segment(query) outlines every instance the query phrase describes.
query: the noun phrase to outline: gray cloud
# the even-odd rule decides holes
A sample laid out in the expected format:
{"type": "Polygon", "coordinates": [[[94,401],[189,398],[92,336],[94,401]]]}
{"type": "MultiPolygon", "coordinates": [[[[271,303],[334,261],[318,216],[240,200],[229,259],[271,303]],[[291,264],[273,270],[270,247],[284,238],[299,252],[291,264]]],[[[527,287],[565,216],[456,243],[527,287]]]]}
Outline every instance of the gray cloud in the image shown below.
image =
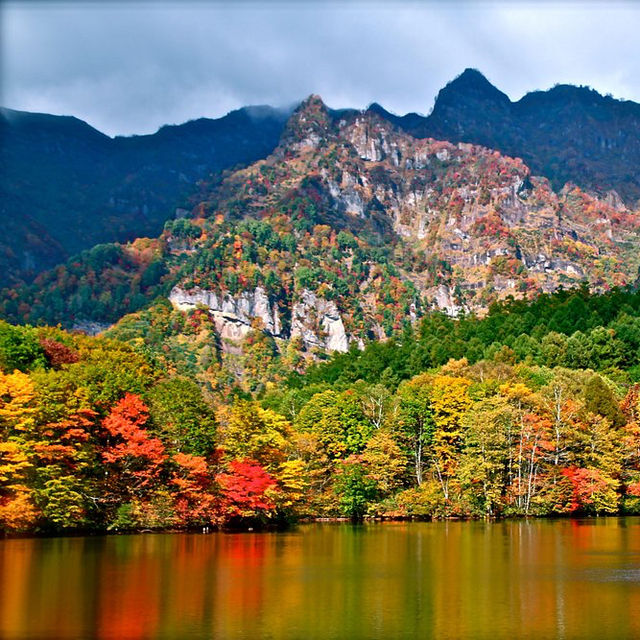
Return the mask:
{"type": "Polygon", "coordinates": [[[429,112],[438,89],[468,66],[479,68],[495,85],[515,99],[531,90],[563,82],[588,85],[615,96],[640,101],[640,5],[633,3],[446,3],[377,3],[347,2],[324,3],[138,3],[3,3],[2,8],[2,104],[17,109],[76,115],[109,135],[152,132],[165,123],[177,123],[201,116],[216,117],[245,104],[286,105],[317,92],[332,107],[363,107],[375,100],[394,112],[429,112]]]}

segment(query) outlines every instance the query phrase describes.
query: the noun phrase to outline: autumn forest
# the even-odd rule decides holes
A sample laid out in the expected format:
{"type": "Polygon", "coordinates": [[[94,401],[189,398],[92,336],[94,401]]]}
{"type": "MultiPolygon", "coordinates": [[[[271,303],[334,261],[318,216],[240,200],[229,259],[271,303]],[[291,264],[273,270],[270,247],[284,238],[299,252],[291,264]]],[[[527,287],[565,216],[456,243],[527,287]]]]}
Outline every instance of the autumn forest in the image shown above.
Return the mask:
{"type": "MultiPolygon", "coordinates": [[[[273,353],[260,330],[246,337],[246,358],[254,358],[254,382],[200,385],[189,372],[189,350],[154,351],[143,342],[130,345],[114,337],[91,337],[54,328],[0,325],[1,523],[4,532],[17,533],[285,526],[300,519],[319,517],[432,519],[636,513],[640,512],[640,388],[637,383],[640,336],[640,294],[621,290],[597,297],[584,290],[544,296],[531,303],[516,302],[494,305],[486,319],[466,317],[455,320],[435,312],[387,342],[348,350],[297,374],[285,357],[273,353]]],[[[190,312],[172,311],[172,323],[156,316],[147,318],[150,333],[178,322],[194,325],[208,322],[201,309],[190,312]]]]}

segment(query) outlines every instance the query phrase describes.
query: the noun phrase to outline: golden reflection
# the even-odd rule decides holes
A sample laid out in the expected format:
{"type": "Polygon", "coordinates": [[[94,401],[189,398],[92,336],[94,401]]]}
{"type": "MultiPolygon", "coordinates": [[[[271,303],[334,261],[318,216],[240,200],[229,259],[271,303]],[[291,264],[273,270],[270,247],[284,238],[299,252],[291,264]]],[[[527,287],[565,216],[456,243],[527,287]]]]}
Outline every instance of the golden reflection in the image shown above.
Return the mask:
{"type": "Polygon", "coordinates": [[[154,638],[271,638],[275,639],[350,638],[611,638],[640,637],[640,520],[636,518],[487,523],[469,522],[372,524],[356,527],[348,525],[313,525],[283,533],[141,535],[39,540],[6,540],[0,542],[0,637],[133,639],[154,638]]]}

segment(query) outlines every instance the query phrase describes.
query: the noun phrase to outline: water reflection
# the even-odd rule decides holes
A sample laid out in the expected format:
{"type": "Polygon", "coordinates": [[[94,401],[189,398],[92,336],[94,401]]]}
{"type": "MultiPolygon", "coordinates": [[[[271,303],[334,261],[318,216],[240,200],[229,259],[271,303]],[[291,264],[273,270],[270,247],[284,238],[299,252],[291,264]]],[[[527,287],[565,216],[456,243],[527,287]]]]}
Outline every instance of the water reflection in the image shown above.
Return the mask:
{"type": "Polygon", "coordinates": [[[296,531],[276,534],[149,535],[0,541],[0,638],[218,638],[222,639],[251,638],[295,639],[304,638],[640,638],[640,518],[578,521],[551,521],[486,523],[390,523],[353,527],[345,525],[309,525],[296,531]]]}

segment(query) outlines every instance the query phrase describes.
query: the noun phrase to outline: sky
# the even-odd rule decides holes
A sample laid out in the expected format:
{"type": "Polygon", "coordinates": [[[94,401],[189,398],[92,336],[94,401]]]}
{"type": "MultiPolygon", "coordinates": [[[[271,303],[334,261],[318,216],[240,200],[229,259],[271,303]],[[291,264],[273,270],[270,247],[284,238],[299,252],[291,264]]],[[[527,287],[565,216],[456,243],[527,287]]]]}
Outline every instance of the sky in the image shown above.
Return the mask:
{"type": "Polygon", "coordinates": [[[363,108],[375,100],[394,113],[429,113],[439,89],[468,67],[476,68],[514,100],[532,90],[549,88],[558,83],[587,85],[620,99],[640,100],[640,2],[599,2],[592,0],[565,2],[472,1],[390,2],[358,0],[295,2],[237,0],[233,2],[61,2],[3,1],[0,5],[0,104],[9,108],[76,116],[111,136],[155,132],[162,124],[174,124],[200,117],[219,117],[233,109],[252,104],[290,105],[315,92],[331,107],[363,108]]]}

